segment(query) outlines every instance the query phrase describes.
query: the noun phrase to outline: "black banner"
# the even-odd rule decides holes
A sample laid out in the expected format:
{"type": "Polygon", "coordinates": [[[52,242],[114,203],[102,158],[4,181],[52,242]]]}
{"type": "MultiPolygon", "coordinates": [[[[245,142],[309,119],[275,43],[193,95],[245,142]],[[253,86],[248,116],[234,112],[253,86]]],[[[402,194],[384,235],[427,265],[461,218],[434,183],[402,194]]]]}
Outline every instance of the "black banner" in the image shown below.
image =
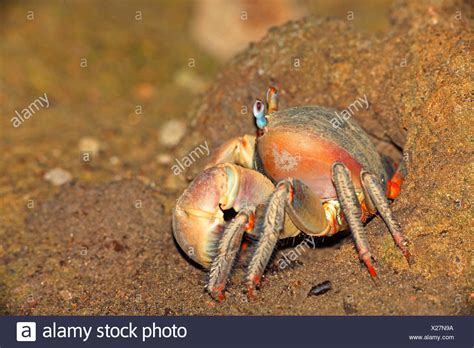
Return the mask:
{"type": "Polygon", "coordinates": [[[21,347],[133,347],[142,346],[193,347],[360,347],[472,347],[474,343],[473,338],[473,318],[437,316],[422,317],[219,317],[49,317],[0,317],[0,348],[21,347]]]}

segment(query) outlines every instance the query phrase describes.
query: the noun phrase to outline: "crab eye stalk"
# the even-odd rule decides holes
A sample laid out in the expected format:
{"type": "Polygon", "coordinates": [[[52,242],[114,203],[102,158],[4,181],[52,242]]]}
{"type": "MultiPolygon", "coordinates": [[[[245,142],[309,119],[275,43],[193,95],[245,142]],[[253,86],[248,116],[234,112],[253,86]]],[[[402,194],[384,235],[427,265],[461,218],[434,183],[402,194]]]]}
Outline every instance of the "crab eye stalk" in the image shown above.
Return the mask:
{"type": "Polygon", "coordinates": [[[270,114],[277,111],[278,109],[278,101],[279,97],[278,92],[275,87],[270,87],[267,91],[266,97],[268,108],[268,114],[270,114]]]}
{"type": "Polygon", "coordinates": [[[257,99],[253,107],[253,114],[256,119],[256,124],[259,129],[263,129],[267,124],[267,120],[265,116],[265,107],[262,101],[258,99],[257,99]]]}

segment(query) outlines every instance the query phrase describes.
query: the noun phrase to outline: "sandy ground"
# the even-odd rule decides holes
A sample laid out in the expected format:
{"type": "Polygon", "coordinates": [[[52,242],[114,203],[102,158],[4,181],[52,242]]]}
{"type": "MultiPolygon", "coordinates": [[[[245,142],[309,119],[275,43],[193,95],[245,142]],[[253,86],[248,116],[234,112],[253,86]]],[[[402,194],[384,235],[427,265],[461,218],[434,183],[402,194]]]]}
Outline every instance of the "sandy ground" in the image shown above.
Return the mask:
{"type": "Polygon", "coordinates": [[[187,37],[174,34],[186,31],[191,9],[189,2],[171,2],[158,12],[143,2],[141,9],[155,20],[137,24],[133,19],[137,7],[125,4],[119,9],[106,3],[92,12],[88,3],[60,6],[16,5],[4,2],[0,17],[2,67],[0,97],[1,110],[0,215],[0,311],[4,314],[28,314],[271,315],[473,314],[471,207],[468,140],[472,130],[467,117],[469,51],[466,23],[452,18],[456,11],[469,11],[462,3],[450,2],[431,8],[425,4],[395,7],[391,19],[395,28],[379,35],[359,33],[354,25],[335,20],[310,20],[284,25],[222,68],[187,37]],[[282,107],[314,103],[344,109],[355,97],[367,93],[372,108],[356,116],[382,151],[400,160],[403,148],[409,155],[410,173],[400,199],[393,204],[395,213],[408,235],[417,263],[409,268],[378,217],[368,224],[369,241],[377,260],[379,278],[375,283],[359,262],[349,235],[317,241],[315,248],[296,247],[302,239],[282,242],[273,258],[257,298],[249,303],[242,289],[246,254],[236,268],[224,303],[214,303],[204,291],[205,272],[186,260],[171,237],[171,211],[178,195],[205,163],[203,158],[182,175],[173,176],[170,162],[206,140],[212,148],[231,136],[254,131],[250,115],[240,114],[242,105],[251,105],[254,97],[262,97],[267,84],[276,84],[282,89],[282,107]],[[162,125],[171,118],[188,122],[187,136],[172,150],[160,144],[158,133],[162,125]],[[52,107],[38,111],[18,128],[11,127],[10,117],[43,93],[47,93],[52,107]],[[44,180],[44,175],[57,166],[71,173],[72,181],[59,187],[44,180]],[[90,136],[99,149],[85,163],[80,141],[90,136]],[[312,287],[328,280],[333,284],[330,292],[317,296],[307,296],[312,287]],[[298,251],[298,258],[285,270],[277,268],[278,260],[298,251]],[[195,86],[206,86],[219,69],[219,75],[208,92],[196,98],[195,86]],[[183,73],[190,57],[199,57],[193,74],[183,73]],[[303,59],[302,71],[294,71],[289,64],[295,56],[303,59]],[[25,21],[25,13],[31,9],[35,12],[35,21],[25,21]],[[87,69],[79,66],[82,58],[87,58],[87,69]],[[143,107],[143,114],[135,114],[137,104],[143,107]],[[407,57],[406,69],[399,68],[407,57]]]}

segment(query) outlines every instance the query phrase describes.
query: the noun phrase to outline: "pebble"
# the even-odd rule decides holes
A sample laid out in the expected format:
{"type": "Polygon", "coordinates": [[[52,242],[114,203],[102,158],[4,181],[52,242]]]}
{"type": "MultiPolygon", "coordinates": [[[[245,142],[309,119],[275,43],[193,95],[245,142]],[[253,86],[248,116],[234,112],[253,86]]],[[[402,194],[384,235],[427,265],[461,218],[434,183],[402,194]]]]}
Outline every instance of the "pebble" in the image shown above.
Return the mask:
{"type": "Polygon", "coordinates": [[[312,287],[309,292],[308,295],[309,296],[318,296],[327,293],[332,287],[331,282],[328,280],[327,280],[312,287]]]}
{"type": "Polygon", "coordinates": [[[159,164],[164,164],[162,165],[170,164],[172,160],[172,156],[166,153],[161,153],[156,156],[156,159],[159,164]]]}
{"type": "Polygon", "coordinates": [[[100,149],[100,143],[95,139],[91,137],[84,137],[80,139],[79,144],[79,149],[81,153],[85,153],[85,152],[89,153],[93,156],[95,156],[99,153],[100,149]]]}
{"type": "Polygon", "coordinates": [[[49,182],[53,184],[55,186],[60,186],[71,181],[72,179],[72,175],[67,171],[61,168],[57,167],[57,168],[52,169],[45,173],[44,175],[44,179],[49,182]]]}
{"type": "Polygon", "coordinates": [[[175,120],[170,120],[164,123],[160,130],[159,135],[159,139],[161,144],[167,147],[173,147],[179,144],[186,132],[186,125],[184,121],[173,119],[175,120]]]}

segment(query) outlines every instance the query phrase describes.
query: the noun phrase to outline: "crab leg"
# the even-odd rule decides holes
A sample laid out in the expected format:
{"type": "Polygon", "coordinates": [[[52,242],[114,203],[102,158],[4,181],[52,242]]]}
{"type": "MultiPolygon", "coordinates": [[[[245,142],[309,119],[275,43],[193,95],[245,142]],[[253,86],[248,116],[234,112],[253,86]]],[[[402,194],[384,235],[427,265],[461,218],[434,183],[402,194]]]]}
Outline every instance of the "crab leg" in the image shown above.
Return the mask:
{"type": "Polygon", "coordinates": [[[248,286],[248,296],[253,298],[255,288],[260,284],[261,278],[275,247],[284,226],[285,208],[285,204],[291,191],[291,183],[289,178],[280,182],[273,193],[271,194],[264,212],[264,219],[259,241],[255,250],[248,268],[247,278],[248,286]]]}
{"type": "Polygon", "coordinates": [[[337,195],[343,211],[351,230],[359,257],[365,264],[368,269],[371,276],[376,277],[377,275],[375,269],[372,264],[372,259],[369,247],[361,220],[361,210],[352,181],[350,173],[346,166],[340,162],[335,162],[332,167],[332,179],[335,186],[337,195]]]}
{"type": "MultiPolygon", "coordinates": [[[[366,186],[362,184],[362,187],[363,191],[366,208],[369,213],[373,215],[374,215],[377,213],[377,209],[374,202],[372,200],[367,187],[366,186]]],[[[360,182],[362,183],[363,181],[363,174],[367,172],[363,171],[361,171],[360,176],[360,182]]]]}
{"type": "Polygon", "coordinates": [[[313,192],[302,181],[292,178],[287,178],[278,183],[275,190],[270,196],[264,211],[263,223],[255,233],[260,236],[259,242],[254,253],[248,269],[247,279],[248,285],[248,296],[252,298],[255,288],[259,285],[263,273],[266,267],[274,249],[278,239],[295,236],[302,231],[310,235],[323,235],[327,234],[330,228],[322,202],[321,198],[313,192]],[[289,218],[287,222],[285,219],[286,213],[289,218]]]}
{"type": "Polygon", "coordinates": [[[362,171],[361,176],[361,180],[365,190],[367,191],[371,200],[385,222],[396,244],[401,250],[410,265],[412,262],[411,255],[408,249],[406,240],[401,232],[400,226],[397,221],[393,217],[392,212],[388,204],[388,202],[383,192],[383,190],[375,175],[362,171]]]}
{"type": "Polygon", "coordinates": [[[213,298],[220,301],[225,300],[224,292],[225,286],[236,258],[240,249],[242,239],[245,231],[253,228],[254,213],[250,209],[244,208],[234,218],[227,226],[223,233],[218,246],[218,251],[212,262],[209,274],[209,279],[206,288],[213,298]]]}

